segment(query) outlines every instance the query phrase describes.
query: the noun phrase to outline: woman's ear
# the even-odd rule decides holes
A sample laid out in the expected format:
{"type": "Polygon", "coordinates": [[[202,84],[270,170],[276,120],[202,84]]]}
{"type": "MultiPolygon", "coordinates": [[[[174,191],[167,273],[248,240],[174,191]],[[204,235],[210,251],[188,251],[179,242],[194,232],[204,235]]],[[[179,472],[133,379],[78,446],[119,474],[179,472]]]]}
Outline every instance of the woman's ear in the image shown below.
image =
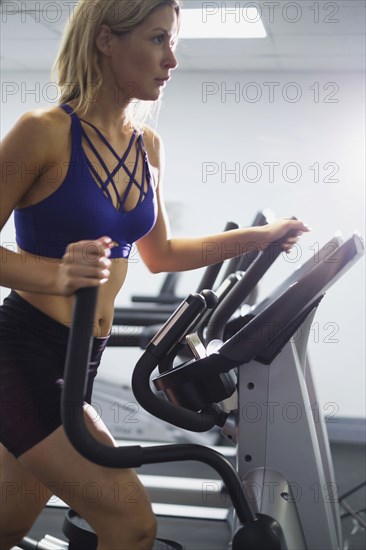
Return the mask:
{"type": "Polygon", "coordinates": [[[100,27],[97,33],[95,41],[98,50],[105,55],[109,57],[111,50],[111,43],[112,33],[110,29],[107,25],[103,24],[100,27]]]}

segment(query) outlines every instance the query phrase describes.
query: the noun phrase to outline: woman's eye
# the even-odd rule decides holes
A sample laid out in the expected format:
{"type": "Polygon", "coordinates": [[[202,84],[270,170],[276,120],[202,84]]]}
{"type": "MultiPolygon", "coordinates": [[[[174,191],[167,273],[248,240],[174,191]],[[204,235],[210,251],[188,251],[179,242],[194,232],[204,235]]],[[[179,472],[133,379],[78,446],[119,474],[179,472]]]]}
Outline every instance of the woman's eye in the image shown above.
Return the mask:
{"type": "Polygon", "coordinates": [[[161,35],[154,37],[153,40],[156,44],[160,44],[162,43],[164,39],[164,35],[161,35]]]}

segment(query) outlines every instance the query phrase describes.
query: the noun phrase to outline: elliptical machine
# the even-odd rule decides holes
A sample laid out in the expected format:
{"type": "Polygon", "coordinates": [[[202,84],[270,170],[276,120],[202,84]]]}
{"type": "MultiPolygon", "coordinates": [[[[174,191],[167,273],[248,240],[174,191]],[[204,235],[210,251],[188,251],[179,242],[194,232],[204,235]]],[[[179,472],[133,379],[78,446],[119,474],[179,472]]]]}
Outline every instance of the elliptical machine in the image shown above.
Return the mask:
{"type": "Polygon", "coordinates": [[[74,326],[70,340],[63,399],[63,414],[65,430],[76,449],[90,460],[109,467],[135,467],[148,463],[188,460],[200,460],[213,466],[222,476],[235,508],[238,526],[232,544],[233,550],[268,549],[288,550],[341,549],[341,538],[337,501],[329,491],[335,487],[327,437],[322,423],[313,418],[311,409],[315,391],[306,358],[306,345],[310,322],[324,294],[363,254],[363,242],[355,235],[344,243],[334,238],[323,249],[315,261],[309,261],[241,321],[242,327],[225,343],[216,341],[205,357],[189,360],[178,367],[173,366],[174,358],[181,349],[187,335],[193,332],[209,308],[215,305],[215,296],[209,292],[191,295],[184,301],[151,342],[136,366],[133,377],[133,390],[140,404],[153,414],[185,429],[202,432],[216,425],[221,426],[229,439],[237,442],[237,473],[220,454],[197,445],[168,445],[142,448],[138,446],[113,449],[93,440],[85,425],[82,412],[84,384],[90,337],[84,330],[94,313],[96,292],[90,289],[79,291],[75,306],[74,326]],[[295,423],[289,408],[284,419],[273,418],[273,411],[282,410],[291,403],[302,415],[295,423]],[[158,389],[164,391],[169,401],[160,399],[150,388],[150,376],[158,364],[162,373],[152,382],[158,389]],[[232,395],[238,389],[238,405],[236,411],[226,411],[219,404],[232,395]],[[249,405],[259,412],[256,419],[249,412],[249,405]],[[314,487],[321,495],[314,499],[314,487]],[[291,338],[301,330],[301,338],[291,338]]]}
{"type": "Polygon", "coordinates": [[[305,266],[295,277],[290,278],[290,285],[285,291],[285,283],[266,301],[257,307],[243,323],[243,327],[226,342],[216,346],[214,352],[205,357],[189,361],[179,367],[166,368],[181,347],[181,343],[194,328],[207,309],[215,305],[215,296],[209,292],[188,296],[150,343],[135,368],[132,382],[135,395],[140,404],[151,413],[178,426],[198,432],[205,431],[215,425],[221,425],[238,443],[238,473],[218,452],[196,445],[166,445],[143,448],[139,446],[112,449],[94,440],[84,424],[82,411],[85,374],[89,344],[85,329],[94,312],[96,291],[88,289],[79,291],[75,305],[74,326],[70,340],[63,398],[63,416],[66,433],[77,450],[90,460],[107,467],[135,467],[149,463],[188,460],[203,461],[216,469],[222,477],[235,508],[238,524],[232,543],[233,550],[245,549],[312,550],[316,548],[341,549],[341,537],[336,499],[329,499],[329,484],[333,484],[331,461],[327,451],[327,438],[319,423],[318,428],[311,412],[312,398],[316,396],[311,377],[304,362],[309,323],[325,293],[363,254],[363,242],[356,234],[344,243],[333,239],[326,247],[330,253],[305,266]],[[297,403],[301,416],[297,422],[291,422],[291,415],[279,422],[264,414],[255,422],[247,415],[243,422],[240,398],[247,395],[246,402],[260,405],[297,403]],[[232,373],[238,374],[238,410],[230,413],[217,405],[233,394],[237,387],[236,377],[232,373]],[[156,388],[164,391],[169,401],[160,399],[150,388],[150,375],[160,363],[165,363],[165,370],[154,381],[156,388]],[[301,344],[290,338],[302,328],[301,344]],[[314,500],[314,486],[322,497],[314,500]]]}

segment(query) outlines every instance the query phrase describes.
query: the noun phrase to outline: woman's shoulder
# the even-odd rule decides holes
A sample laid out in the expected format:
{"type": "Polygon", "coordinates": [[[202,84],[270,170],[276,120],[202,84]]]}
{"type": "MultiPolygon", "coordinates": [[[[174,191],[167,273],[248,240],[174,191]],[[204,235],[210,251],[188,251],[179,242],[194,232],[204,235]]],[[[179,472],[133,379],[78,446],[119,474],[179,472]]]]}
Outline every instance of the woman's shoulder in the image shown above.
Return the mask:
{"type": "Polygon", "coordinates": [[[48,162],[53,160],[56,152],[66,146],[70,128],[70,118],[59,106],[46,109],[34,109],[26,112],[21,115],[9,133],[8,138],[11,142],[15,140],[22,149],[27,151],[31,156],[36,154],[41,161],[48,162]]]}
{"type": "Polygon", "coordinates": [[[42,108],[30,110],[21,115],[16,124],[17,127],[24,132],[32,132],[35,137],[46,134],[46,137],[52,138],[54,136],[58,136],[63,133],[70,125],[69,117],[63,110],[58,107],[53,107],[51,108],[42,108]]]}
{"type": "Polygon", "coordinates": [[[145,124],[142,130],[142,135],[144,142],[145,147],[149,158],[150,163],[158,168],[160,167],[162,161],[163,149],[163,143],[158,133],[150,127],[145,124]]]}
{"type": "Polygon", "coordinates": [[[11,155],[15,157],[34,158],[35,154],[40,164],[49,162],[54,160],[55,156],[66,143],[70,124],[69,118],[63,110],[57,107],[43,109],[35,109],[24,112],[18,119],[10,131],[4,139],[4,143],[11,155]]]}
{"type": "Polygon", "coordinates": [[[19,122],[25,126],[32,126],[41,130],[50,130],[48,131],[56,130],[58,126],[67,123],[68,117],[64,110],[57,106],[44,109],[35,109],[27,111],[20,116],[19,122]]]}

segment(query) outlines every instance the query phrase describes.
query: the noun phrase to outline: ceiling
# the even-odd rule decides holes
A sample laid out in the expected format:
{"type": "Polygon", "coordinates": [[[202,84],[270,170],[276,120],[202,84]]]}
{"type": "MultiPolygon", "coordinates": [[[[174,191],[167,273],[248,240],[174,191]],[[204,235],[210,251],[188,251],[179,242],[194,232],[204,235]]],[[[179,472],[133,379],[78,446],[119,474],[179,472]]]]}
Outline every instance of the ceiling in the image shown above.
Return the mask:
{"type": "MultiPolygon", "coordinates": [[[[179,45],[178,56],[181,71],[267,71],[312,72],[337,71],[344,72],[365,70],[365,10],[366,0],[296,0],[257,0],[253,2],[207,2],[195,0],[184,0],[185,7],[207,10],[222,5],[227,11],[234,5],[246,6],[253,5],[260,8],[267,35],[265,39],[182,40],[179,45]]],[[[15,72],[49,71],[56,56],[62,30],[76,0],[0,0],[1,4],[1,70],[15,72]]]]}

